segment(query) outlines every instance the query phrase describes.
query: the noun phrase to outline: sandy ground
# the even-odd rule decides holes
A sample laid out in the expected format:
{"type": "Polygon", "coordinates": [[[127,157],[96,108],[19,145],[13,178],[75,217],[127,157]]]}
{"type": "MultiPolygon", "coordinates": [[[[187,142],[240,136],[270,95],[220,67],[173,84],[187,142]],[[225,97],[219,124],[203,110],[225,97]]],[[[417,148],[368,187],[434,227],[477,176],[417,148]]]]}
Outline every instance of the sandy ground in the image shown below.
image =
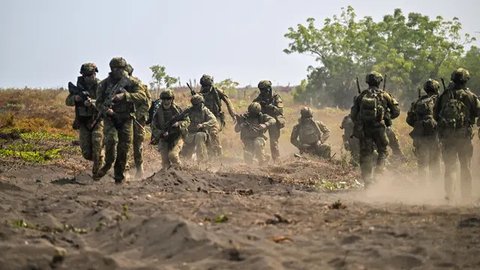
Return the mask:
{"type": "Polygon", "coordinates": [[[38,166],[16,165],[3,162],[0,166],[0,269],[480,269],[480,215],[477,201],[465,203],[443,201],[440,184],[421,184],[404,174],[394,172],[365,192],[358,183],[358,174],[355,169],[338,161],[332,162],[317,160],[310,157],[286,157],[281,163],[264,168],[251,168],[230,161],[207,168],[188,166],[180,170],[157,171],[158,161],[147,164],[147,176],[143,179],[132,179],[123,185],[115,185],[109,175],[98,182],[91,181],[84,163],[72,163],[77,157],[72,157],[71,164],[38,166]],[[328,192],[328,186],[334,184],[350,188],[341,192],[328,192]]]}

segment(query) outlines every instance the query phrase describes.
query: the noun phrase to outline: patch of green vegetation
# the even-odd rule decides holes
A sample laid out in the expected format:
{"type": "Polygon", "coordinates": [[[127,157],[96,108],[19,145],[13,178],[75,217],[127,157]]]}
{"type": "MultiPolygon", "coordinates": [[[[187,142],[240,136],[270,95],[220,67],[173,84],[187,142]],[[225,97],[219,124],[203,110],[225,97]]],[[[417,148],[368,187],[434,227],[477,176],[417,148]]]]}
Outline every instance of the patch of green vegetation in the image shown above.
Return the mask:
{"type": "Polygon", "coordinates": [[[352,186],[347,183],[342,181],[336,182],[329,181],[324,179],[320,180],[315,184],[315,188],[327,191],[332,191],[345,190],[351,188],[352,186]]]}
{"type": "Polygon", "coordinates": [[[71,141],[75,140],[75,137],[70,135],[43,132],[39,131],[41,132],[31,132],[21,133],[21,138],[28,141],[33,141],[52,140],[56,140],[71,141]]]}
{"type": "Polygon", "coordinates": [[[47,226],[43,226],[43,227],[37,224],[28,223],[28,222],[23,219],[19,219],[17,220],[12,220],[10,223],[13,228],[16,228],[21,229],[19,228],[30,229],[45,232],[54,233],[71,232],[79,234],[85,234],[89,231],[86,229],[73,226],[74,225],[65,224],[61,227],[52,228],[47,226]]]}
{"type": "MultiPolygon", "coordinates": [[[[28,162],[39,163],[44,163],[44,162],[59,158],[61,157],[60,153],[62,149],[58,148],[53,149],[45,150],[34,151],[36,150],[26,150],[4,149],[0,149],[0,157],[5,158],[10,157],[19,158],[23,160],[28,162]]],[[[29,145],[25,143],[24,147],[29,147],[29,145]]]]}

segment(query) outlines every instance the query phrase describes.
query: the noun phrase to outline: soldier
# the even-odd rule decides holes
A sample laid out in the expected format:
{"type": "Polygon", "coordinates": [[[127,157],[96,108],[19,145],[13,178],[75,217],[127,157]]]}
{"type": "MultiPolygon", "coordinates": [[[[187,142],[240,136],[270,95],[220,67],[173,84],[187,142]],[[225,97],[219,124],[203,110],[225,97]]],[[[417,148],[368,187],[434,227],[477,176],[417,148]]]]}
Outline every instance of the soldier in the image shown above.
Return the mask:
{"type": "Polygon", "coordinates": [[[350,114],[347,114],[342,121],[340,128],[344,130],[342,137],[345,150],[349,151],[351,155],[350,163],[355,166],[357,166],[359,162],[359,153],[360,151],[359,142],[358,138],[352,136],[354,128],[354,124],[351,118],[350,114]]]}
{"type": "Polygon", "coordinates": [[[100,80],[96,78],[96,73],[99,71],[94,63],[86,63],[81,66],[80,71],[81,76],[77,77],[77,85],[76,89],[81,91],[79,92],[71,92],[66,99],[66,106],[75,106],[75,116],[74,129],[79,129],[79,138],[82,155],[87,160],[93,161],[92,173],[93,177],[97,174],[103,163],[102,147],[103,135],[103,122],[99,122],[92,128],[92,124],[98,112],[95,106],[97,93],[96,92],[100,80]]]}
{"type": "Polygon", "coordinates": [[[351,112],[351,116],[354,123],[354,130],[353,135],[360,140],[360,160],[361,174],[364,181],[365,185],[371,184],[373,180],[373,162],[374,144],[378,153],[375,170],[376,174],[381,174],[384,169],[386,159],[388,155],[387,147],[389,142],[387,138],[385,120],[389,121],[396,118],[400,113],[398,102],[387,92],[378,87],[383,80],[382,74],[376,72],[372,72],[366,76],[366,82],[369,88],[361,92],[354,102],[351,112]]]}
{"type": "MultiPolygon", "coordinates": [[[[340,127],[340,128],[344,130],[342,137],[345,149],[350,152],[351,156],[351,164],[355,166],[359,164],[359,155],[360,151],[359,142],[358,138],[352,136],[354,127],[354,124],[351,118],[350,114],[345,116],[340,127]]],[[[401,161],[405,161],[406,159],[402,152],[400,148],[399,143],[397,136],[395,132],[391,127],[387,127],[386,131],[387,137],[389,141],[389,147],[391,148],[393,156],[397,158],[397,159],[401,161]]]]}
{"type": "Polygon", "coordinates": [[[414,152],[417,158],[417,164],[419,177],[423,179],[427,176],[427,170],[430,170],[430,179],[437,179],[440,171],[439,163],[440,161],[440,146],[437,131],[437,123],[433,117],[433,109],[438,96],[440,85],[436,80],[429,79],[429,80],[425,82],[423,88],[427,94],[419,97],[417,101],[413,102],[409,111],[408,110],[406,121],[413,129],[410,135],[413,140],[414,152]]]}
{"type": "Polygon", "coordinates": [[[139,179],[143,177],[143,144],[145,136],[145,128],[149,110],[151,100],[151,96],[147,86],[140,81],[137,77],[132,76],[134,69],[130,64],[127,64],[126,70],[131,80],[134,80],[138,84],[142,86],[141,91],[144,91],[145,97],[134,102],[135,110],[135,117],[133,123],[133,151],[134,161],[136,169],[136,173],[135,177],[139,179]]]}
{"type": "Polygon", "coordinates": [[[235,132],[240,132],[240,136],[244,146],[244,159],[247,164],[251,164],[255,157],[261,166],[268,161],[264,150],[266,142],[266,137],[264,134],[269,127],[276,124],[275,119],[268,115],[261,113],[261,104],[254,102],[249,105],[247,113],[237,116],[237,119],[235,127],[235,132]]]}
{"type": "Polygon", "coordinates": [[[463,198],[468,200],[471,195],[472,182],[470,167],[473,150],[472,140],[473,134],[473,125],[480,109],[479,101],[476,95],[465,86],[470,77],[468,70],[459,68],[451,74],[451,83],[447,89],[439,96],[435,105],[433,115],[438,124],[438,130],[440,141],[442,145],[442,155],[445,167],[445,183],[446,199],[451,199],[453,195],[453,191],[452,187],[454,179],[457,156],[460,164],[461,193],[463,198]]]}
{"type": "Polygon", "coordinates": [[[203,75],[200,80],[201,88],[200,95],[202,95],[205,101],[205,105],[215,116],[219,125],[212,127],[209,134],[210,136],[210,143],[209,152],[212,156],[218,157],[222,155],[222,149],[219,138],[219,132],[224,128],[225,124],[225,116],[222,110],[222,100],[226,105],[229,113],[233,120],[235,120],[235,113],[233,109],[233,105],[227,95],[221,90],[217,88],[213,85],[213,78],[209,75],[203,75]]]}
{"type": "Polygon", "coordinates": [[[162,169],[167,169],[171,166],[179,167],[181,164],[179,157],[180,150],[182,149],[183,143],[182,136],[186,134],[186,129],[189,123],[189,117],[180,117],[182,115],[182,109],[174,103],[174,94],[172,90],[165,90],[160,95],[161,103],[153,117],[151,125],[152,129],[152,139],[151,144],[157,145],[162,158],[162,169]]]}
{"type": "Polygon", "coordinates": [[[259,82],[258,86],[260,93],[253,101],[261,104],[262,108],[262,113],[267,114],[274,118],[276,121],[275,125],[270,126],[269,130],[270,147],[272,158],[275,162],[279,159],[280,155],[279,149],[278,142],[280,135],[280,129],[285,126],[285,119],[283,115],[283,102],[281,98],[277,93],[273,93],[272,89],[272,85],[271,81],[267,80],[263,80],[259,82]]]}
{"type": "Polygon", "coordinates": [[[126,179],[124,174],[132,135],[132,122],[134,115],[134,103],[146,99],[145,93],[138,81],[131,79],[126,72],[127,62],[121,57],[115,57],[109,63],[111,71],[108,77],[100,83],[97,92],[97,107],[101,114],[107,116],[104,117],[105,127],[104,131],[105,141],[105,165],[98,171],[97,178],[103,177],[109,170],[114,162],[114,175],[115,183],[120,184],[126,179]]]}
{"type": "Polygon", "coordinates": [[[205,161],[208,157],[207,148],[207,143],[209,139],[209,132],[218,125],[215,115],[204,105],[204,100],[203,96],[197,94],[191,97],[191,101],[192,107],[186,109],[190,122],[187,129],[189,131],[185,137],[185,145],[183,149],[183,153],[188,159],[192,154],[195,151],[198,163],[205,161]]]}
{"type": "Polygon", "coordinates": [[[329,138],[330,131],[323,123],[318,121],[314,121],[313,116],[312,110],[308,107],[301,108],[301,117],[298,121],[299,123],[293,127],[290,139],[291,143],[300,150],[300,153],[307,153],[319,156],[327,159],[331,157],[331,147],[324,142],[329,138]]]}

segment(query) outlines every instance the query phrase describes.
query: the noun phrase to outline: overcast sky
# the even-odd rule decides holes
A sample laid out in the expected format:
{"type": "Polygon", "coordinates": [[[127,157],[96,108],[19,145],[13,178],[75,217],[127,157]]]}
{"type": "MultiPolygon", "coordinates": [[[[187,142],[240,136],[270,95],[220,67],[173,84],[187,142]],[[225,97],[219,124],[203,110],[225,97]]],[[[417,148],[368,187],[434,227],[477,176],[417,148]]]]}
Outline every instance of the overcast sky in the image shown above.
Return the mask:
{"type": "Polygon", "coordinates": [[[151,82],[150,66],[157,64],[166,66],[168,75],[181,78],[183,82],[199,78],[204,73],[213,75],[217,82],[229,77],[243,85],[256,85],[259,80],[270,79],[277,85],[298,84],[306,75],[306,67],[316,64],[312,56],[294,54],[288,55],[283,52],[289,41],[283,37],[289,27],[305,22],[308,17],[315,17],[319,26],[325,18],[340,13],[342,7],[352,5],[359,17],[371,16],[378,21],[384,15],[393,13],[394,8],[401,8],[405,14],[414,11],[434,17],[440,15],[449,20],[457,16],[468,33],[474,34],[480,30],[478,15],[480,1],[470,0],[440,1],[426,0],[368,0],[348,1],[332,0],[328,1],[312,0],[244,0],[240,1],[218,0],[94,0],[73,1],[61,0],[1,0],[0,16],[0,88],[13,87],[55,87],[66,86],[69,81],[75,81],[82,63],[95,62],[100,70],[98,77],[103,78],[109,73],[108,63],[112,57],[123,56],[135,69],[135,75],[145,82],[151,82]]]}

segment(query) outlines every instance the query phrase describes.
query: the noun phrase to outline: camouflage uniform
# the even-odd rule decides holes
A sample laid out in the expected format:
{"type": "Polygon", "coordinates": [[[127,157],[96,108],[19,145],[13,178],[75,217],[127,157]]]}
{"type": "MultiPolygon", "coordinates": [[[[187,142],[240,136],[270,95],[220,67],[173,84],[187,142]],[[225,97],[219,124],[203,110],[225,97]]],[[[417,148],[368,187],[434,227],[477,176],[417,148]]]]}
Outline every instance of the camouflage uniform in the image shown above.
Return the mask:
{"type": "Polygon", "coordinates": [[[217,120],[218,125],[212,128],[209,133],[210,137],[210,143],[209,152],[212,157],[214,156],[218,157],[222,155],[222,149],[219,138],[219,133],[225,125],[225,116],[222,110],[222,100],[226,105],[229,113],[232,118],[235,118],[235,114],[233,109],[233,105],[227,95],[221,90],[213,86],[213,78],[208,75],[203,75],[200,80],[201,90],[198,94],[202,95],[205,101],[205,105],[215,116],[217,120]]]}
{"type": "Polygon", "coordinates": [[[461,195],[467,199],[471,196],[472,181],[470,165],[473,152],[472,138],[473,134],[473,125],[480,109],[479,101],[476,95],[465,86],[470,77],[469,73],[466,69],[460,68],[452,73],[451,77],[452,83],[438,98],[434,108],[434,118],[438,124],[439,137],[442,145],[442,155],[445,166],[445,189],[447,198],[451,198],[453,194],[453,186],[457,156],[460,163],[461,195]]]}
{"type": "Polygon", "coordinates": [[[358,138],[352,136],[354,128],[354,124],[351,118],[350,114],[349,114],[344,117],[344,118],[340,127],[340,128],[344,130],[342,137],[345,150],[349,151],[351,155],[351,163],[354,165],[358,165],[359,161],[359,155],[360,151],[359,142],[358,138]]]}
{"type": "Polygon", "coordinates": [[[418,174],[420,178],[425,179],[427,175],[427,170],[430,170],[430,179],[438,179],[440,171],[440,146],[437,129],[437,123],[433,118],[433,108],[438,96],[440,86],[438,82],[430,79],[424,85],[424,89],[427,95],[421,96],[417,101],[413,102],[409,111],[408,110],[406,121],[413,129],[410,135],[413,140],[414,152],[417,159],[418,174]]]}
{"type": "Polygon", "coordinates": [[[266,114],[276,119],[276,124],[271,126],[269,130],[270,148],[273,161],[277,161],[280,156],[278,142],[280,135],[280,131],[285,125],[285,119],[283,115],[283,102],[280,96],[276,93],[272,92],[272,82],[267,80],[263,80],[259,82],[258,87],[260,90],[260,94],[253,101],[261,104],[262,108],[262,113],[266,114]]]}
{"type": "Polygon", "coordinates": [[[194,95],[191,99],[192,107],[186,109],[188,117],[190,122],[187,128],[188,132],[185,137],[185,145],[183,149],[183,153],[188,159],[195,151],[198,163],[205,161],[208,158],[207,145],[209,138],[209,133],[211,129],[218,125],[216,118],[208,108],[204,106],[204,98],[200,95],[194,95]]]}
{"type": "Polygon", "coordinates": [[[98,173],[98,177],[105,175],[114,163],[114,178],[116,183],[122,183],[125,178],[124,174],[132,135],[132,120],[134,116],[134,103],[139,100],[146,99],[145,93],[142,89],[142,87],[137,81],[130,78],[125,70],[127,65],[126,60],[120,57],[115,57],[110,62],[110,66],[112,71],[106,79],[101,82],[97,92],[97,107],[100,112],[103,112],[108,115],[104,118],[105,126],[104,132],[105,140],[105,164],[98,173]],[[109,115],[109,110],[113,111],[113,115],[109,115]]]}
{"type": "Polygon", "coordinates": [[[293,127],[290,139],[291,143],[300,150],[300,153],[307,153],[311,154],[316,155],[323,158],[331,158],[331,147],[324,142],[329,138],[330,131],[323,123],[313,120],[313,114],[310,108],[304,107],[301,111],[301,117],[298,124],[293,127]]]}
{"type": "Polygon", "coordinates": [[[398,102],[387,92],[380,89],[378,87],[383,79],[382,75],[376,72],[372,72],[366,76],[366,81],[369,86],[369,88],[361,92],[359,96],[355,99],[354,104],[351,110],[351,116],[355,125],[353,135],[360,139],[360,164],[362,177],[366,185],[370,185],[373,180],[373,165],[374,147],[376,146],[378,154],[376,165],[376,173],[381,174],[384,169],[385,161],[388,155],[387,147],[389,143],[386,131],[385,119],[389,121],[396,118],[400,113],[398,102]]]}
{"type": "Polygon", "coordinates": [[[135,119],[133,125],[133,153],[136,170],[136,177],[140,179],[143,175],[143,144],[145,137],[145,128],[149,110],[151,100],[151,96],[149,91],[147,85],[143,84],[137,77],[132,76],[133,71],[133,67],[129,64],[127,64],[127,68],[126,70],[131,79],[137,84],[142,85],[141,91],[143,91],[146,97],[134,101],[135,111],[135,119]]]}
{"type": "Polygon", "coordinates": [[[240,132],[240,136],[244,146],[244,161],[250,165],[255,157],[261,166],[268,161],[264,150],[266,142],[266,138],[264,134],[269,127],[276,124],[275,119],[268,115],[261,113],[261,104],[254,102],[248,106],[248,113],[238,116],[235,128],[235,132],[240,132]]]}
{"type": "Polygon", "coordinates": [[[154,114],[151,125],[152,129],[152,144],[157,144],[162,158],[162,168],[167,169],[172,165],[177,167],[181,165],[179,154],[183,145],[183,141],[182,137],[186,132],[186,128],[189,124],[188,117],[180,117],[178,116],[183,113],[180,107],[173,103],[174,97],[173,91],[169,90],[165,90],[160,95],[162,102],[154,114]],[[179,117],[176,125],[175,127],[175,122],[171,122],[175,117],[179,117]],[[171,103],[167,106],[166,104],[169,99],[171,103]]]}
{"type": "MultiPolygon", "coordinates": [[[[359,164],[360,154],[360,149],[359,142],[358,138],[352,136],[354,128],[354,124],[352,120],[350,115],[344,116],[344,118],[340,127],[344,132],[342,136],[343,141],[345,150],[349,151],[351,155],[351,163],[355,166],[359,164]]],[[[387,137],[389,141],[389,147],[391,148],[393,156],[398,157],[401,161],[406,159],[401,150],[399,145],[399,141],[397,136],[393,128],[388,128],[387,126],[386,133],[387,137]]]]}
{"type": "Polygon", "coordinates": [[[93,161],[92,174],[96,175],[103,162],[102,148],[103,134],[103,121],[98,122],[91,130],[92,124],[98,112],[95,107],[97,86],[98,87],[100,80],[94,75],[99,71],[94,63],[86,63],[81,66],[80,72],[82,75],[77,78],[77,87],[82,89],[88,92],[90,100],[86,104],[90,106],[85,106],[85,100],[75,101],[75,94],[71,93],[66,97],[66,106],[75,106],[75,119],[74,128],[79,130],[79,138],[82,155],[87,160],[93,161]]]}

